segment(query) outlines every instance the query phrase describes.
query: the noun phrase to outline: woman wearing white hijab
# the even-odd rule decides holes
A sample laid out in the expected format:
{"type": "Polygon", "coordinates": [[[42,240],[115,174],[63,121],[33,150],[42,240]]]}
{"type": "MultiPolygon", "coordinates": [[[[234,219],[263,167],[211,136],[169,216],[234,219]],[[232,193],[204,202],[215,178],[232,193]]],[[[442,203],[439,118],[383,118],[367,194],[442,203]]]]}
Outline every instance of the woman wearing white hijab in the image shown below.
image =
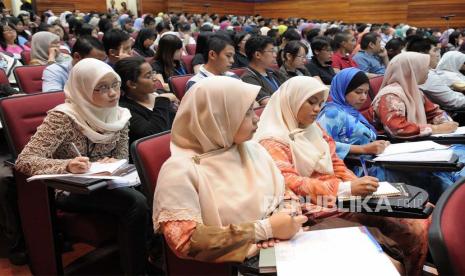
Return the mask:
{"type": "Polygon", "coordinates": [[[341,213],[314,206],[321,203],[321,198],[331,199],[339,195],[368,195],[377,190],[379,180],[369,176],[358,178],[351,172],[337,156],[335,149],[335,143],[315,122],[322,105],[328,96],[328,89],[322,83],[311,77],[298,76],[290,79],[284,83],[272,97],[262,113],[254,139],[264,146],[268,151],[285,178],[286,186],[299,196],[310,196],[310,218],[318,219],[328,217],[336,217],[370,226],[376,227],[384,234],[398,243],[404,254],[403,263],[408,276],[421,274],[427,251],[427,227],[430,221],[424,220],[398,219],[365,215],[354,213],[341,213]]]}
{"type": "MultiPolygon", "coordinates": [[[[89,170],[90,161],[111,162],[115,159],[128,159],[128,122],[130,118],[130,111],[118,106],[118,101],[120,94],[120,78],[109,65],[96,59],[89,59],[82,60],[73,67],[70,73],[69,79],[64,88],[66,99],[65,103],[60,105],[49,111],[43,123],[38,127],[37,131],[19,155],[15,165],[17,170],[29,176],[43,174],[85,173],[89,170]]],[[[70,194],[58,194],[57,203],[60,209],[76,212],[92,212],[113,216],[117,219],[118,227],[118,240],[120,247],[121,264],[126,274],[145,274],[146,255],[145,251],[147,228],[149,213],[145,197],[135,189],[129,188],[119,188],[111,190],[103,189],[86,195],[70,194]]]]}
{"type": "Polygon", "coordinates": [[[256,127],[257,117],[252,108],[260,87],[248,84],[229,77],[216,76],[207,78],[192,87],[192,91],[182,101],[173,124],[171,140],[171,156],[164,164],[160,172],[154,197],[153,223],[156,231],[162,232],[169,246],[179,257],[211,262],[240,262],[256,253],[256,243],[270,238],[289,239],[297,232],[306,220],[306,216],[298,216],[293,219],[287,214],[281,213],[272,215],[284,193],[284,184],[282,176],[265,150],[257,143],[250,140],[256,127]]]}
{"type": "Polygon", "coordinates": [[[458,51],[449,51],[444,54],[435,69],[431,69],[428,74],[428,78],[424,84],[420,86],[424,93],[435,103],[446,109],[453,110],[463,110],[465,107],[465,95],[462,93],[465,92],[465,77],[461,71],[465,70],[465,54],[458,51]]]}

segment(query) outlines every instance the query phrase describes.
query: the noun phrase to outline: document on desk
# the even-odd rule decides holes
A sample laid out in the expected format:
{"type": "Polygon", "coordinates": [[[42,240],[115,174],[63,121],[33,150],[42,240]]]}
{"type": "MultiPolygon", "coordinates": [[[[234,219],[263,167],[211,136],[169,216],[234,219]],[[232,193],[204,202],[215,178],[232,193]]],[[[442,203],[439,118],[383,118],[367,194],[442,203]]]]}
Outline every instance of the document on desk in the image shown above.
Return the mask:
{"type": "Polygon", "coordinates": [[[385,156],[389,155],[407,153],[427,151],[436,150],[440,150],[449,148],[449,146],[442,145],[434,142],[432,141],[420,141],[418,142],[410,142],[391,144],[387,147],[386,148],[383,153],[382,153],[377,156],[385,156]]]}
{"type": "Polygon", "coordinates": [[[281,276],[312,275],[371,275],[383,276],[400,275],[396,269],[375,239],[367,231],[366,227],[349,227],[343,228],[320,230],[297,233],[291,240],[278,243],[275,247],[277,274],[281,276]]]}
{"type": "Polygon", "coordinates": [[[461,126],[463,127],[458,127],[455,132],[451,133],[443,134],[434,134],[430,136],[437,137],[457,137],[464,136],[465,138],[465,126],[461,126]]]}
{"type": "Polygon", "coordinates": [[[36,175],[28,178],[27,181],[41,180],[58,178],[63,177],[93,178],[98,179],[105,179],[114,180],[121,179],[121,177],[127,173],[134,171],[134,166],[129,164],[127,159],[123,159],[115,162],[109,163],[92,162],[90,168],[88,172],[83,174],[70,174],[72,173],[64,174],[52,174],[36,175]]]}
{"type": "Polygon", "coordinates": [[[373,159],[373,161],[378,162],[452,162],[454,155],[453,150],[445,149],[443,150],[431,150],[418,152],[406,153],[395,154],[385,155],[381,155],[373,159]]]}

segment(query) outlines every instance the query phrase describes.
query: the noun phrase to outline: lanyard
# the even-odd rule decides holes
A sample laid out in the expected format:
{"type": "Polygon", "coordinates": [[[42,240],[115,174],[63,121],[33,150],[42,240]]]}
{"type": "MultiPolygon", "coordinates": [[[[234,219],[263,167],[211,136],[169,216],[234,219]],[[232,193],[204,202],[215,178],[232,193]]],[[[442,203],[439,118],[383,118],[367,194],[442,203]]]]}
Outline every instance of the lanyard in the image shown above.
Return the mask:
{"type": "Polygon", "coordinates": [[[186,73],[185,69],[181,66],[178,68],[176,68],[174,69],[178,76],[179,75],[186,75],[186,73]]]}
{"type": "Polygon", "coordinates": [[[276,81],[275,81],[273,77],[266,76],[262,76],[263,79],[272,87],[273,91],[273,92],[277,90],[279,87],[279,86],[276,81]]]}

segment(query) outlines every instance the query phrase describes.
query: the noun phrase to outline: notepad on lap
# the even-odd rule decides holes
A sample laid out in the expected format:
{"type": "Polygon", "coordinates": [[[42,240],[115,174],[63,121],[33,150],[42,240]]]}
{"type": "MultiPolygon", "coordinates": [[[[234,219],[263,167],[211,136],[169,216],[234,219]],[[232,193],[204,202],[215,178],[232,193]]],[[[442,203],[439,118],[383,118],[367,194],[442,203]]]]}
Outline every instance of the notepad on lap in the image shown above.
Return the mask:
{"type": "Polygon", "coordinates": [[[380,275],[387,276],[399,274],[387,256],[383,252],[380,246],[377,242],[367,231],[365,227],[349,227],[343,228],[320,230],[298,233],[290,241],[282,241],[275,246],[277,274],[280,276],[311,275],[380,275]]]}
{"type": "Polygon", "coordinates": [[[272,248],[260,249],[259,260],[259,272],[262,273],[275,273],[276,271],[276,266],[275,247],[270,247],[272,248]]]}

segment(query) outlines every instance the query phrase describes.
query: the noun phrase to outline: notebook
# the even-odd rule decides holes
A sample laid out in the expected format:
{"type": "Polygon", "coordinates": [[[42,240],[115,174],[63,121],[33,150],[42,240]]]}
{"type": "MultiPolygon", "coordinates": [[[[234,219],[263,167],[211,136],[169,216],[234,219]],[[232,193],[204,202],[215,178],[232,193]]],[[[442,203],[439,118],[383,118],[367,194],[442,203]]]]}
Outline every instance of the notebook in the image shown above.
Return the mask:
{"type": "Polygon", "coordinates": [[[343,228],[319,230],[298,233],[290,241],[282,241],[275,245],[277,275],[281,276],[310,275],[379,275],[387,276],[396,275],[400,275],[396,269],[373,236],[368,231],[365,227],[347,227],[343,228]]]}
{"type": "Polygon", "coordinates": [[[373,161],[378,162],[420,162],[418,161],[425,162],[451,162],[455,159],[454,151],[446,149],[447,150],[431,150],[419,152],[405,153],[385,155],[381,155],[373,159],[373,161]]]}
{"type": "Polygon", "coordinates": [[[28,182],[36,180],[52,179],[65,177],[68,180],[73,177],[79,178],[96,179],[107,179],[112,180],[119,179],[127,172],[135,170],[130,168],[135,166],[131,165],[128,165],[128,159],[122,159],[115,162],[110,163],[106,163],[92,162],[89,172],[82,174],[70,174],[72,173],[64,174],[54,174],[36,175],[28,178],[27,180],[28,182]]]}
{"type": "MultiPolygon", "coordinates": [[[[384,196],[391,197],[404,195],[404,193],[399,189],[395,187],[395,186],[388,182],[378,182],[379,185],[376,191],[371,195],[368,197],[374,198],[378,198],[384,196]]],[[[340,196],[339,195],[338,200],[349,200],[355,198],[354,196],[340,196]]]]}
{"type": "Polygon", "coordinates": [[[262,273],[275,273],[276,271],[276,266],[275,249],[274,247],[270,247],[272,248],[260,249],[259,258],[259,272],[262,273]]]}
{"type": "Polygon", "coordinates": [[[403,143],[391,144],[387,147],[386,148],[383,153],[378,155],[379,156],[384,156],[396,154],[419,152],[435,150],[439,150],[448,149],[449,147],[450,146],[441,145],[432,141],[420,141],[418,142],[407,142],[403,143]]]}

